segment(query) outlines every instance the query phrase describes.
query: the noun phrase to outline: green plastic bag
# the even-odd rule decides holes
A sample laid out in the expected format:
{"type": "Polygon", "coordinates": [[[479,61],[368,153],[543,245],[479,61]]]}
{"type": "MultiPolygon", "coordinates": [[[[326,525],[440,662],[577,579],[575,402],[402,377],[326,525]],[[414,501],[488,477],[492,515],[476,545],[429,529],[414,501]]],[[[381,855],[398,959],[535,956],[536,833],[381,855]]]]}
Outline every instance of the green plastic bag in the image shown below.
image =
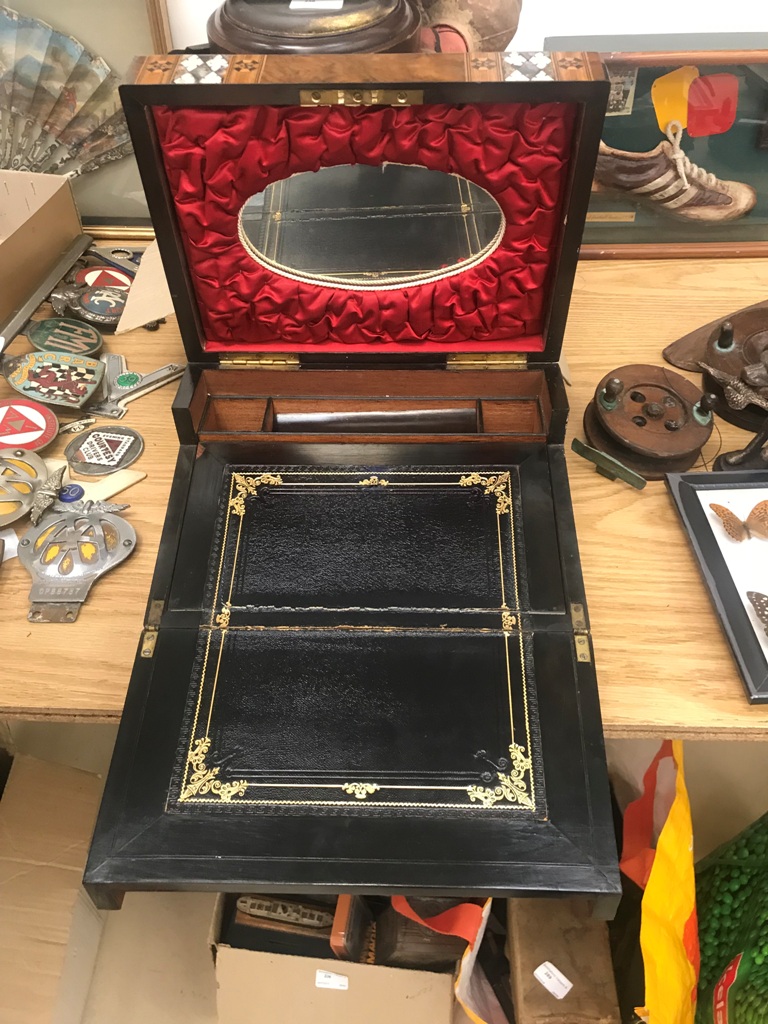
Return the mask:
{"type": "Polygon", "coordinates": [[[696,1024],[768,1024],[768,815],[765,815],[732,840],[717,849],[697,866],[696,877],[701,962],[696,1024]]]}

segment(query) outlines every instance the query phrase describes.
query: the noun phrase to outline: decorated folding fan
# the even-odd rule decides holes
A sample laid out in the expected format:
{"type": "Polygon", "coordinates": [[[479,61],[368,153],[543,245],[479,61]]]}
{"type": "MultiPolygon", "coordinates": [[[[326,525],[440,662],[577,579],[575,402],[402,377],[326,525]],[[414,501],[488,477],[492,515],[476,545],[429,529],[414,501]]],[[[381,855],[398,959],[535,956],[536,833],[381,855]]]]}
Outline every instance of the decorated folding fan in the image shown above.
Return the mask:
{"type": "Polygon", "coordinates": [[[63,173],[73,176],[88,172],[132,152],[117,90],[118,78],[101,58],[91,53],[77,40],[58,31],[42,21],[22,15],[6,7],[0,7],[0,166],[13,169],[63,173]]]}

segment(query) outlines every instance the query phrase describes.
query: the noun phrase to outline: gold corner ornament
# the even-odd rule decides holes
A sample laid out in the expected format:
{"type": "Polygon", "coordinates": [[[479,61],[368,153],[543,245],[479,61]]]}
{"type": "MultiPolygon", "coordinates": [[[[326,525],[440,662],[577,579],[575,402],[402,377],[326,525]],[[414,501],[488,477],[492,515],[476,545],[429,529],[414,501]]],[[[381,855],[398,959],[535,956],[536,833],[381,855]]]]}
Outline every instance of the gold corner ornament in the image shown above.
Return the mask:
{"type": "Polygon", "coordinates": [[[359,482],[359,486],[378,486],[385,487],[389,486],[389,481],[372,474],[369,478],[364,479],[359,482]]]}
{"type": "Polygon", "coordinates": [[[508,773],[497,771],[498,785],[492,789],[471,785],[467,790],[471,802],[480,802],[484,808],[489,808],[503,800],[515,803],[529,810],[534,810],[534,802],[526,783],[526,774],[532,771],[532,761],[530,756],[526,755],[524,747],[514,743],[509,746],[510,768],[508,773]]]}
{"type": "Polygon", "coordinates": [[[459,485],[463,487],[476,486],[483,486],[485,495],[492,495],[496,497],[496,512],[498,516],[509,513],[511,508],[510,483],[510,473],[506,471],[497,475],[489,476],[483,476],[477,472],[460,477],[459,485]]]}
{"type": "Polygon", "coordinates": [[[217,797],[223,802],[231,802],[234,796],[241,796],[245,794],[247,787],[247,781],[241,780],[225,783],[218,779],[219,767],[208,768],[204,762],[211,745],[211,739],[206,736],[194,741],[193,748],[188,755],[187,764],[193,769],[188,783],[183,789],[178,802],[184,802],[189,800],[194,796],[211,794],[217,797]]]}
{"type": "Polygon", "coordinates": [[[245,496],[257,496],[260,487],[266,485],[278,486],[284,482],[279,474],[264,473],[256,477],[233,474],[233,480],[237,494],[229,500],[229,512],[242,518],[245,512],[245,496]]]}
{"type": "Polygon", "coordinates": [[[359,800],[363,800],[380,789],[380,785],[373,783],[359,782],[347,783],[341,786],[343,791],[359,800]]]}

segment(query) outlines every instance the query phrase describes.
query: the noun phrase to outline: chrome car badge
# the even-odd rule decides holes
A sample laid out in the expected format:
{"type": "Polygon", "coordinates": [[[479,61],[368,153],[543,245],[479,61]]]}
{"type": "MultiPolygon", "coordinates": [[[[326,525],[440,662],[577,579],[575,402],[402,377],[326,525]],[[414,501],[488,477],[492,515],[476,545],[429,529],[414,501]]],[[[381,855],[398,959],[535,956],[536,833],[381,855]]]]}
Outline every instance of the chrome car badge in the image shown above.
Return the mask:
{"type": "Polygon", "coordinates": [[[102,503],[88,501],[70,506],[63,512],[58,511],[62,507],[58,502],[54,507],[56,511],[47,513],[39,524],[28,531],[19,543],[18,558],[33,578],[28,618],[32,622],[73,622],[95,581],[129,557],[136,548],[136,532],[124,519],[108,510],[109,506],[102,503]]]}
{"type": "Polygon", "coordinates": [[[32,507],[37,493],[48,477],[47,469],[42,459],[33,453],[24,449],[0,451],[0,528],[10,525],[28,512],[32,507]]]}

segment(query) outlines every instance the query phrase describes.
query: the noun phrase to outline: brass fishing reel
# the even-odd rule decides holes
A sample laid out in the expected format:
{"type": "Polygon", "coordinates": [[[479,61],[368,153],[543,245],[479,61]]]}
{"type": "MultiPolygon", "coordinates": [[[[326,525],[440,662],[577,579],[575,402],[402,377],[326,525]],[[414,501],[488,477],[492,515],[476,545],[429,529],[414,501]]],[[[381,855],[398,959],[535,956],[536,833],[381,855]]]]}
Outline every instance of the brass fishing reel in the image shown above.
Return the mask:
{"type": "Polygon", "coordinates": [[[598,384],[593,401],[587,406],[584,416],[584,430],[590,444],[649,480],[662,479],[666,473],[686,471],[692,467],[712,432],[714,397],[703,394],[687,379],[663,367],[639,364],[632,364],[620,367],[606,375],[598,384]]]}

